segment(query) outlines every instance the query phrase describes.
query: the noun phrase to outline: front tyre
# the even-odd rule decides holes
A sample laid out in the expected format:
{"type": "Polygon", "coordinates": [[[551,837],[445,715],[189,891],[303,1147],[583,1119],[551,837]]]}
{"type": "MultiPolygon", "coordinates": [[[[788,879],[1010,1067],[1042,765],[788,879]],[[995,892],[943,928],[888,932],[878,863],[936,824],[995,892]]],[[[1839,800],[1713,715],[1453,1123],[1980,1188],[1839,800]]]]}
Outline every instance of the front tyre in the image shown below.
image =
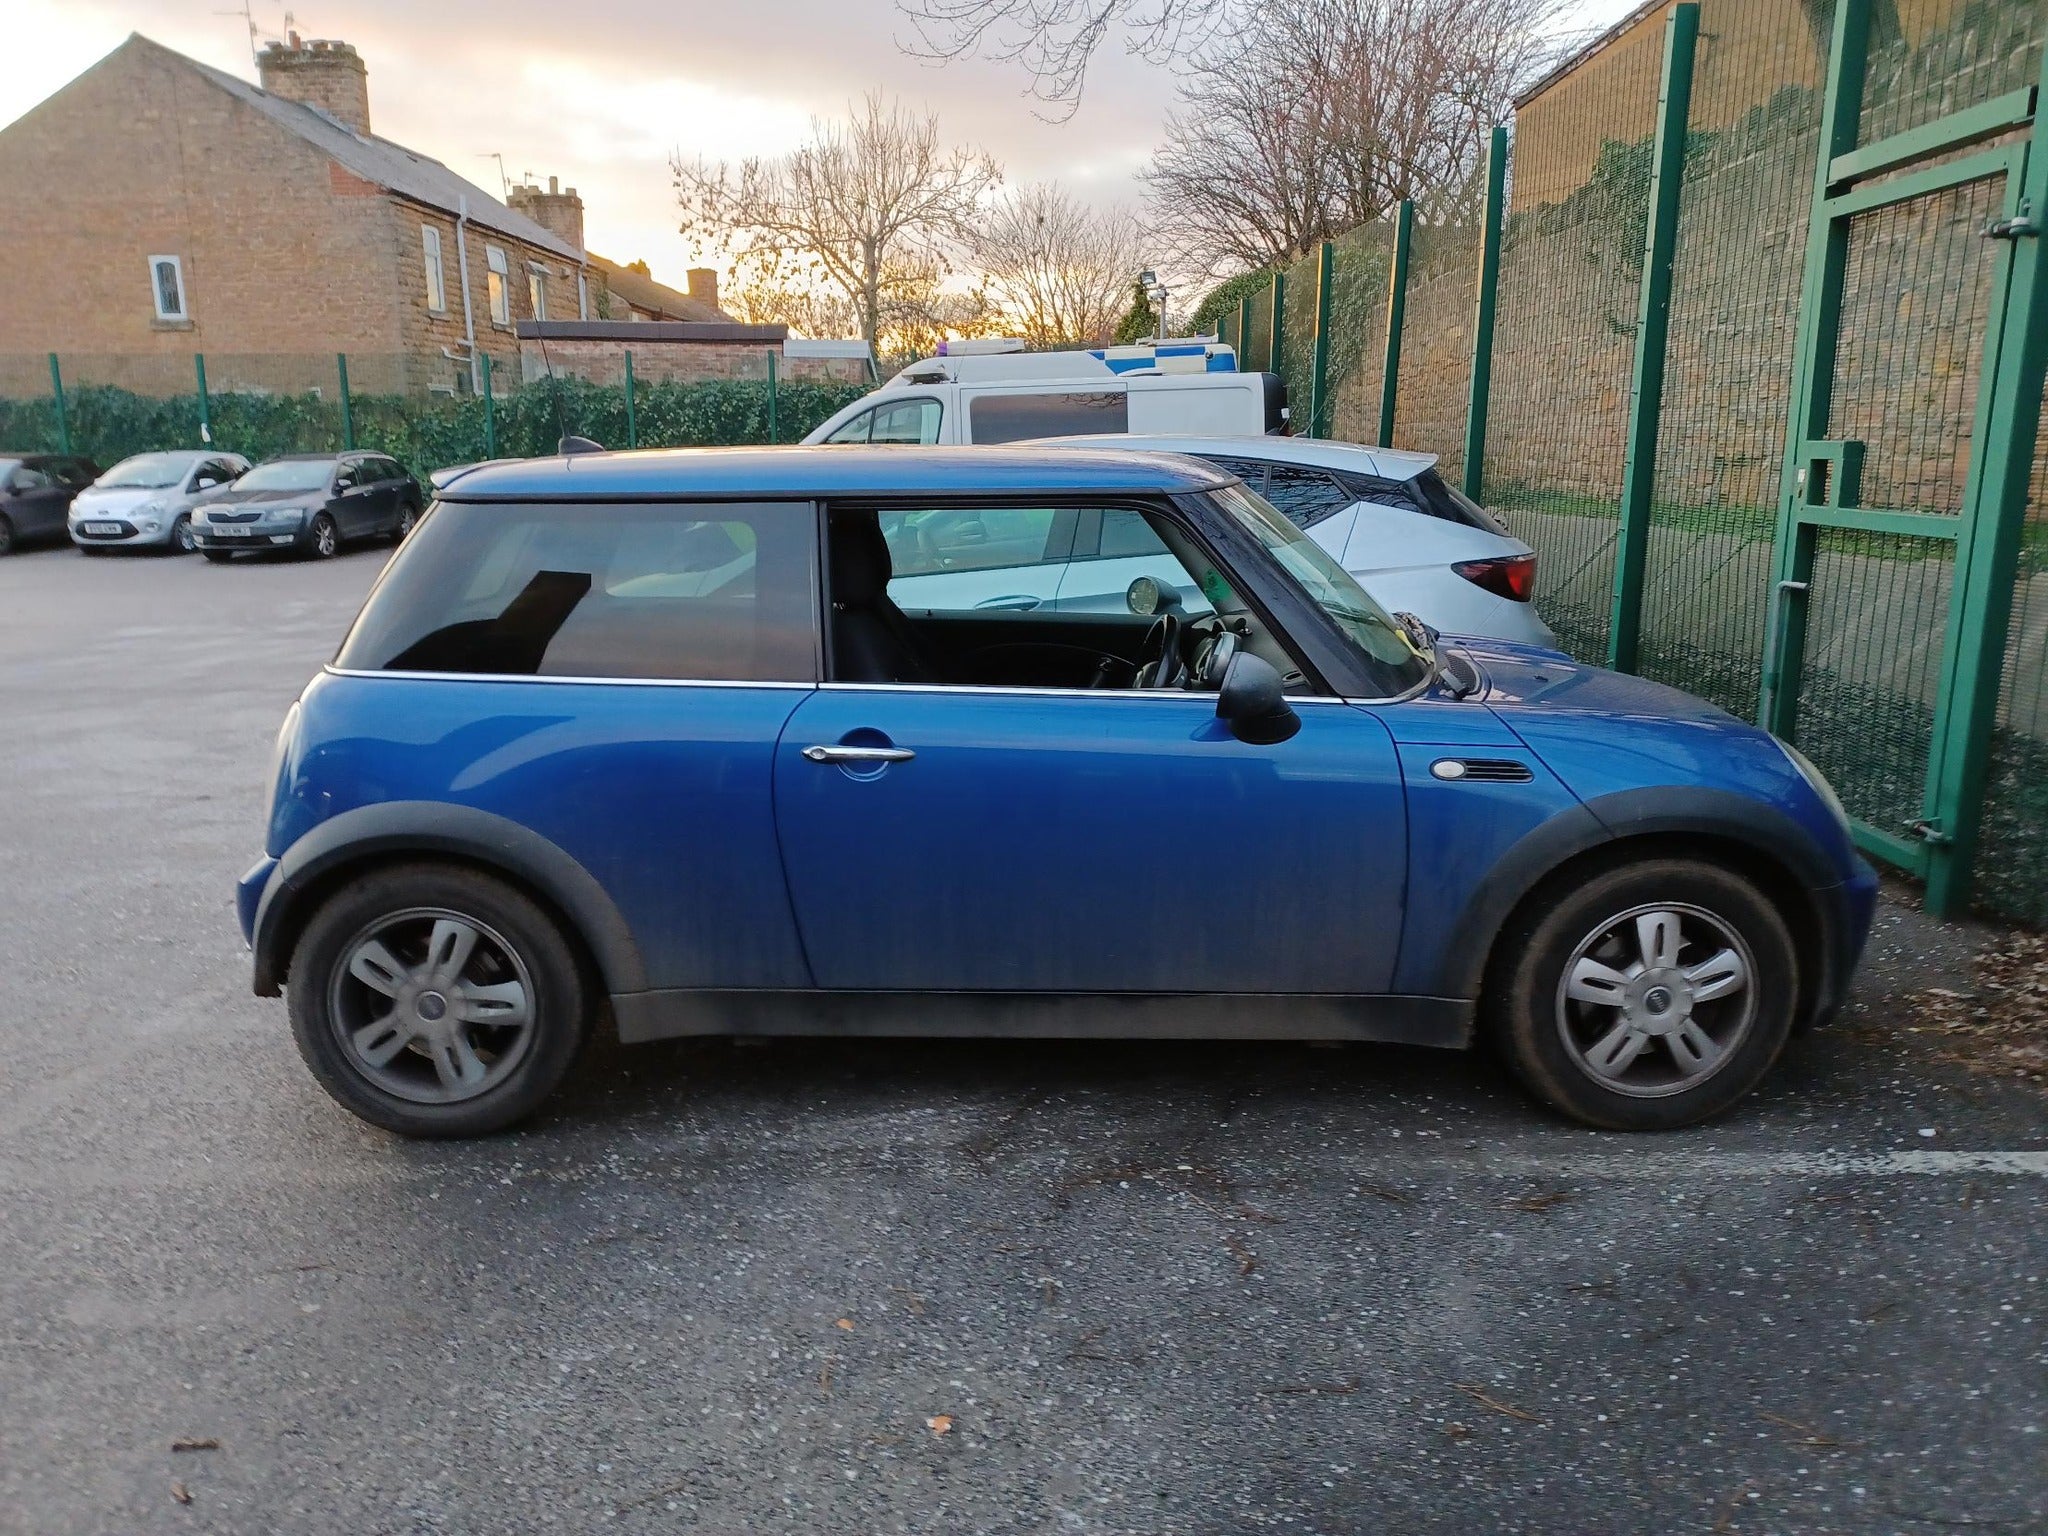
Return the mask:
{"type": "Polygon", "coordinates": [[[307,531],[306,550],[310,557],[317,560],[328,560],[334,558],[339,549],[339,537],[337,528],[330,514],[321,511],[314,517],[307,531]]]}
{"type": "Polygon", "coordinates": [[[1790,1033],[1800,989],[1793,941],[1777,908],[1747,880],[1714,864],[1676,859],[1631,863],[1574,883],[1548,886],[1520,908],[1496,951],[1483,1004],[1487,1028],[1524,1084],[1551,1105],[1583,1123],[1615,1130],[1661,1130],[1693,1125],[1725,1110],[1751,1091],[1775,1060],[1790,1033]]]}
{"type": "Polygon", "coordinates": [[[564,1078],[588,1034],[588,1000],[574,953],[557,923],[523,893],[490,876],[446,865],[411,863],[348,883],[313,914],[293,951],[287,995],[294,1038],[309,1068],[332,1096],[358,1117],[399,1134],[417,1137],[474,1137],[503,1129],[530,1115],[564,1078]]]}

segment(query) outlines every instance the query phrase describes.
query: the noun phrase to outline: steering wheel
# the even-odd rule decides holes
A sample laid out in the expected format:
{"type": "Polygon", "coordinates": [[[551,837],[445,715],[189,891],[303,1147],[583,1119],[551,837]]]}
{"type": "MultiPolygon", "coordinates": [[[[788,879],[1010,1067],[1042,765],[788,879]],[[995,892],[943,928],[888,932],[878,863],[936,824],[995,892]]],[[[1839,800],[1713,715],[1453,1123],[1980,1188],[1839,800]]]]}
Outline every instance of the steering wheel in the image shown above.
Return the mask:
{"type": "Polygon", "coordinates": [[[1171,611],[1161,613],[1147,632],[1141,652],[1142,658],[1132,682],[1133,689],[1162,689],[1180,686],[1185,668],[1180,651],[1181,621],[1171,611]]]}

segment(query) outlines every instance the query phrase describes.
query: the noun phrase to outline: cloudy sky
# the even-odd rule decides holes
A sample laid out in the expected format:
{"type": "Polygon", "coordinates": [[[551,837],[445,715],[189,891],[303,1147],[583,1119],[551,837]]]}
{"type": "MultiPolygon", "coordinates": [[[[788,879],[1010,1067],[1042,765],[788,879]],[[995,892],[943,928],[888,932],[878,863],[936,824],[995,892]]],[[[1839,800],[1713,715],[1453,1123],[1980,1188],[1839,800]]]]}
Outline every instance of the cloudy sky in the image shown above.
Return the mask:
{"type": "MultiPolygon", "coordinates": [[[[948,137],[993,151],[1013,182],[1057,177],[1102,203],[1137,198],[1134,174],[1148,156],[1173,97],[1173,71],[1129,58],[1114,43],[1097,58],[1080,111],[1063,124],[1042,120],[1016,67],[976,59],[936,66],[905,55],[908,27],[891,0],[581,0],[294,0],[293,24],[301,34],[350,41],[367,60],[373,131],[436,157],[495,194],[499,189],[499,154],[510,178],[557,176],[584,196],[589,248],[614,260],[646,259],[657,276],[678,284],[699,255],[678,235],[667,168],[671,150],[715,160],[784,151],[802,140],[813,115],[837,115],[850,98],[878,85],[937,112],[948,137]]],[[[0,79],[0,126],[13,120],[136,31],[217,67],[254,77],[246,28],[233,0],[0,0],[9,45],[0,79]]],[[[1575,0],[1565,26],[1598,27],[1632,9],[1637,0],[1575,0]]],[[[249,0],[256,26],[268,37],[283,32],[286,9],[278,0],[249,0]]]]}

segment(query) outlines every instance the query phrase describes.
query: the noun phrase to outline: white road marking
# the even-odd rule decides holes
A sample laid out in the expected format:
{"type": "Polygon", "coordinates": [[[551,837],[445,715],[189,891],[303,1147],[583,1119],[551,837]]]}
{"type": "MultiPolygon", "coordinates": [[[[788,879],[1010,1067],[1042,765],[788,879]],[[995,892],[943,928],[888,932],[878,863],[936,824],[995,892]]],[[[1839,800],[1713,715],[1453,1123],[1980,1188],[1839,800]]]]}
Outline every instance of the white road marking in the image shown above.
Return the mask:
{"type": "Polygon", "coordinates": [[[2026,1150],[1945,1151],[1914,1149],[1887,1152],[1805,1151],[1691,1151],[1664,1148],[1640,1151],[1526,1151],[1447,1150],[1435,1156],[1403,1149],[1384,1159],[1353,1151],[1345,1161],[1363,1171],[1396,1168],[1418,1176],[1441,1174],[1572,1177],[1649,1181],[1712,1178],[1914,1177],[1965,1174],[2048,1176],[2048,1151],[2026,1150]]]}

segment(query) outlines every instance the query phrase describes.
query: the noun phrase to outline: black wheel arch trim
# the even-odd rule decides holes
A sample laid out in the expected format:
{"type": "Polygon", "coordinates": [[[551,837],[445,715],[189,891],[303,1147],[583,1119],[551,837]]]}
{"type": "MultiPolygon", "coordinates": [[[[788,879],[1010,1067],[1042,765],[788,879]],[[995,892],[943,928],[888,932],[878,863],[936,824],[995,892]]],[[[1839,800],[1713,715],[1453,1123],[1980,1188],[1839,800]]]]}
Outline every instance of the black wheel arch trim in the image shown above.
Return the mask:
{"type": "Polygon", "coordinates": [[[1823,851],[1788,815],[1733,792],[1692,786],[1669,786],[1618,792],[1592,799],[1546,820],[1509,848],[1460,912],[1457,932],[1488,935],[1487,943],[1453,949],[1444,961],[1444,975],[1426,979],[1426,989],[1451,997],[1478,997],[1496,938],[1515,909],[1549,875],[1574,858],[1622,840],[1659,834],[1708,838],[1737,844],[1788,874],[1798,886],[1821,940],[1823,967],[1809,1005],[1830,1008],[1848,981],[1838,903],[1827,899],[1842,881],[1823,851]]]}
{"type": "Polygon", "coordinates": [[[629,925],[600,883],[572,855],[530,829],[499,815],[471,807],[432,801],[394,801],[356,808],[318,824],[284,852],[259,901],[253,926],[254,990],[258,995],[278,996],[290,960],[289,950],[307,915],[305,895],[326,877],[351,864],[401,857],[446,856],[498,871],[538,892],[564,915],[595,961],[605,991],[616,994],[644,991],[648,986],[644,965],[629,925]]]}

